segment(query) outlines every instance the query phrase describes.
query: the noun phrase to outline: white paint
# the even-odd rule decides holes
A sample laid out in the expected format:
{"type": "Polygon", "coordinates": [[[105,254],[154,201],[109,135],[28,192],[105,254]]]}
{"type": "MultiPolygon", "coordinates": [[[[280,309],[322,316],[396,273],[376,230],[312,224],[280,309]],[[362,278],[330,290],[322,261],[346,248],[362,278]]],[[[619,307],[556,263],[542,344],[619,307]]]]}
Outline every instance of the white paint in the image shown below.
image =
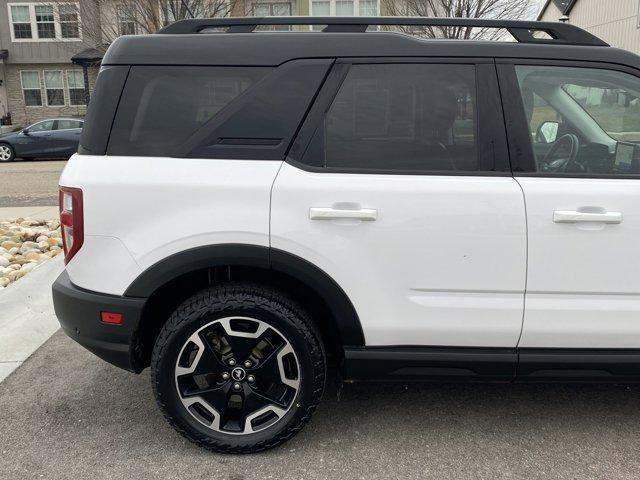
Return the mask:
{"type": "Polygon", "coordinates": [[[270,189],[282,162],[147,157],[74,155],[65,167],[60,181],[61,185],[81,188],[83,192],[86,243],[67,266],[71,280],[75,285],[92,290],[121,295],[140,272],[175,253],[199,246],[232,243],[269,246],[270,189]],[[104,259],[99,259],[102,248],[104,259]]]}
{"type": "Polygon", "coordinates": [[[634,179],[517,178],[525,194],[528,218],[529,255],[525,321],[520,347],[560,347],[637,348],[640,343],[640,262],[639,246],[640,230],[640,184],[634,179]],[[595,222],[553,223],[555,211],[592,212],[615,212],[620,214],[621,223],[611,224],[605,218],[595,222]]]}
{"type": "Polygon", "coordinates": [[[274,185],[272,200],[271,243],[273,247],[287,251],[306,259],[326,272],[341,286],[352,301],[362,323],[367,345],[412,345],[515,346],[521,331],[525,282],[526,242],[524,201],[520,187],[509,177],[390,175],[310,173],[284,163],[274,185]],[[308,211],[311,207],[354,210],[377,210],[376,222],[353,218],[310,220],[308,211]]]}

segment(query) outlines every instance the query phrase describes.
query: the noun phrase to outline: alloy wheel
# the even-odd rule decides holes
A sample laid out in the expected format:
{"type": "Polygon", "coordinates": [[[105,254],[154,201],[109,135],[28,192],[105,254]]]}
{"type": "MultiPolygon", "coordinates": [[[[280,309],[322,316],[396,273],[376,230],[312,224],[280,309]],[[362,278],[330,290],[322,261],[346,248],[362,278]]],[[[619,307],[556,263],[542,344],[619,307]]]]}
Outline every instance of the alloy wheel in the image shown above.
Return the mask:
{"type": "Polygon", "coordinates": [[[12,159],[13,153],[11,149],[12,148],[7,145],[0,145],[0,161],[5,161],[3,162],[9,161],[12,159]]]}
{"type": "Polygon", "coordinates": [[[254,433],[266,429],[281,420],[294,404],[300,388],[300,368],[297,356],[289,340],[279,331],[264,321],[247,317],[225,317],[208,323],[191,335],[182,346],[175,365],[175,385],[182,404],[196,421],[217,432],[238,435],[254,433]]]}

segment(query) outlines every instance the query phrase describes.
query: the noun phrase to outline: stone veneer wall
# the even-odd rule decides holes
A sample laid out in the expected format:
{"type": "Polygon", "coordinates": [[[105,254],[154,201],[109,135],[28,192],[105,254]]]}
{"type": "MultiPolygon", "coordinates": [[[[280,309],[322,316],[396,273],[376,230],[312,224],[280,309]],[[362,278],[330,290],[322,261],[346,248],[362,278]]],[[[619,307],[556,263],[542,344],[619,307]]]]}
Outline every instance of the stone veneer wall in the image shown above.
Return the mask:
{"type": "MultiPolygon", "coordinates": [[[[65,106],[47,107],[46,103],[44,85],[44,70],[82,70],[80,66],[70,63],[61,64],[5,64],[5,81],[9,110],[12,116],[12,122],[14,127],[23,127],[45,118],[65,116],[83,116],[86,112],[86,106],[70,106],[66,73],[64,73],[65,97],[65,106]],[[36,70],[40,72],[40,78],[43,106],[25,106],[20,77],[20,70],[36,70]]],[[[89,74],[90,91],[93,91],[99,67],[90,67],[89,74]]]]}

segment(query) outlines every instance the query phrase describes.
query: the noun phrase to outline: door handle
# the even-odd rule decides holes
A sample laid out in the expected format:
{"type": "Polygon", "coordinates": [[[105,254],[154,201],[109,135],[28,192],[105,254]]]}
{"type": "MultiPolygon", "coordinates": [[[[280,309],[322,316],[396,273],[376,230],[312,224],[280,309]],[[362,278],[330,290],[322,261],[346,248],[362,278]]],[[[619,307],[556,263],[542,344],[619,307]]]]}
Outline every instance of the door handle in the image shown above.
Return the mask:
{"type": "Polygon", "coordinates": [[[590,222],[610,224],[620,224],[622,221],[622,213],[618,212],[604,212],[600,213],[592,212],[566,211],[555,211],[553,217],[554,223],[569,223],[590,222]]]}
{"type": "Polygon", "coordinates": [[[322,220],[345,219],[356,219],[366,221],[375,221],[377,218],[377,209],[337,209],[329,207],[311,207],[309,211],[309,218],[312,220],[322,220]]]}

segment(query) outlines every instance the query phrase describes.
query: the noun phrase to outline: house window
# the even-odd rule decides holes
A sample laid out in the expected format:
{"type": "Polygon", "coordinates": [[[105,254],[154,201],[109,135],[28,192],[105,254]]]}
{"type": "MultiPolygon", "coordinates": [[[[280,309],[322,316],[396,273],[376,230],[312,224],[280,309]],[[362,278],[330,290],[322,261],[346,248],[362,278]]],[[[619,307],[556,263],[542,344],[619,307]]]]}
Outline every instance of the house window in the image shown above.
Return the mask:
{"type": "Polygon", "coordinates": [[[75,39],[80,38],[79,31],[79,13],[77,4],[60,4],[59,9],[60,29],[61,37],[67,39],[75,39]]]}
{"type": "Polygon", "coordinates": [[[47,38],[55,38],[55,27],[53,5],[36,5],[34,8],[37,27],[37,32],[38,38],[44,39],[47,38]]]}
{"type": "Polygon", "coordinates": [[[84,76],[82,70],[67,70],[67,79],[70,105],[77,106],[86,105],[85,93],[84,76]]]}
{"type": "Polygon", "coordinates": [[[38,41],[49,41],[80,40],[80,35],[79,3],[21,3],[19,4],[8,4],[11,23],[11,36],[13,42],[38,41]]]}
{"type": "Polygon", "coordinates": [[[29,6],[23,5],[12,5],[10,8],[11,19],[13,34],[14,38],[21,39],[28,39],[32,38],[31,22],[29,6]]]}
{"type": "Polygon", "coordinates": [[[40,83],[40,76],[38,71],[21,71],[20,74],[21,78],[21,82],[25,104],[25,106],[42,106],[42,95],[40,83]]]}
{"type": "MultiPolygon", "coordinates": [[[[292,12],[292,7],[291,3],[285,2],[279,2],[275,3],[253,3],[253,15],[258,17],[279,16],[291,16],[292,12]]],[[[263,27],[262,30],[272,30],[283,31],[291,30],[291,25],[275,25],[277,26],[263,27]]]]}
{"type": "Polygon", "coordinates": [[[378,4],[377,0],[359,0],[359,16],[378,16],[378,4]]]}
{"type": "Polygon", "coordinates": [[[134,16],[130,9],[127,5],[121,4],[116,6],[116,12],[118,24],[118,29],[119,35],[132,35],[136,34],[136,25],[134,16]]]}
{"type": "Polygon", "coordinates": [[[291,3],[285,2],[281,2],[277,3],[253,3],[253,15],[258,17],[277,16],[291,16],[291,3]]]}
{"type": "Polygon", "coordinates": [[[47,106],[65,106],[63,72],[61,71],[50,71],[44,70],[44,81],[46,97],[46,102],[47,106]]]}
{"type": "Polygon", "coordinates": [[[379,0],[311,0],[311,15],[316,16],[377,16],[379,11],[379,0]]]}
{"type": "Polygon", "coordinates": [[[335,16],[354,16],[354,4],[353,0],[336,0],[336,11],[335,16]]]}

